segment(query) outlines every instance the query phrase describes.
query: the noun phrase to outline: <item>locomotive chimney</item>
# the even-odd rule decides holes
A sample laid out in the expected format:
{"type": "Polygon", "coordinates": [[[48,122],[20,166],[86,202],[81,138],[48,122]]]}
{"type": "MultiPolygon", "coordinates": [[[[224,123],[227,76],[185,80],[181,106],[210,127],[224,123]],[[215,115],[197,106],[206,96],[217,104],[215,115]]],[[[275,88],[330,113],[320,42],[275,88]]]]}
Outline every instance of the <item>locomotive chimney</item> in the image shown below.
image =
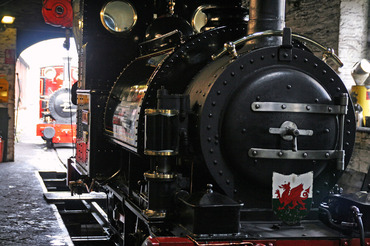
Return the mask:
{"type": "MultiPolygon", "coordinates": [[[[250,0],[249,13],[248,31],[248,35],[257,32],[261,32],[267,30],[282,30],[285,26],[285,0],[250,0]]],[[[270,37],[258,40],[258,46],[267,46],[280,45],[281,43],[281,37],[270,37]]],[[[257,42],[253,40],[253,44],[257,44],[257,42]]]]}

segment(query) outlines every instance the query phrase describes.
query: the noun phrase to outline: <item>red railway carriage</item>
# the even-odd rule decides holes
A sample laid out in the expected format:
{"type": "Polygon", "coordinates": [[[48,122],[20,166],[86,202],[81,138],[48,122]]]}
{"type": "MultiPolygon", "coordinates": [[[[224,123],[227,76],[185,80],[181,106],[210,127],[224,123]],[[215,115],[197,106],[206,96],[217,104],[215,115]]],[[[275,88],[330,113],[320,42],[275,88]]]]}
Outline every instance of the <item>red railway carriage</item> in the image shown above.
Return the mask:
{"type": "Polygon", "coordinates": [[[77,68],[73,67],[71,68],[69,73],[64,73],[66,65],[57,66],[40,67],[40,98],[39,102],[40,106],[39,113],[40,122],[37,126],[37,131],[36,129],[37,136],[41,136],[46,141],[48,146],[52,146],[55,143],[75,143],[76,127],[75,118],[76,110],[76,106],[71,103],[70,90],[71,86],[77,81],[77,68]]]}

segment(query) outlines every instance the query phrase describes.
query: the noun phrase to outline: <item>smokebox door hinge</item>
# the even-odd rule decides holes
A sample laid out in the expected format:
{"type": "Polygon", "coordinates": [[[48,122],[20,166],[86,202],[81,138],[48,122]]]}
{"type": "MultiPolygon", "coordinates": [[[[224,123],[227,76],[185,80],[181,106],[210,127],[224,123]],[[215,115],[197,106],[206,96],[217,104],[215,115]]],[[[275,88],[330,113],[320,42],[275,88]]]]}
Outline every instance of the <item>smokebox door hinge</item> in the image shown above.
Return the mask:
{"type": "Polygon", "coordinates": [[[279,50],[279,60],[282,61],[291,61],[292,59],[292,33],[290,28],[284,28],[283,31],[282,44],[279,50]]]}

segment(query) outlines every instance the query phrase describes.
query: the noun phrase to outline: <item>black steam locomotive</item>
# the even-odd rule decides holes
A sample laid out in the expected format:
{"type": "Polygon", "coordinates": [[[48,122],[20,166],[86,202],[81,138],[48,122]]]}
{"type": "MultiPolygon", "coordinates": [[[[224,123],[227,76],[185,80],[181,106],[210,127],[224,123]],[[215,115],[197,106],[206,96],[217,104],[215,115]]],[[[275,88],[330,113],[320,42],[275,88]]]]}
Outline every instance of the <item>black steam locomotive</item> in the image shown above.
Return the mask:
{"type": "Polygon", "coordinates": [[[239,1],[210,1],[160,0],[111,1],[73,0],[74,32],[79,53],[79,78],[75,100],[77,104],[77,152],[75,161],[69,163],[69,181],[79,180],[106,191],[108,195],[108,215],[117,244],[132,245],[362,245],[370,243],[370,213],[367,193],[342,195],[336,182],[348,164],[353,150],[356,128],[353,106],[345,86],[334,70],[311,50],[321,50],[325,59],[341,64],[333,51],[310,39],[285,28],[285,2],[281,0],[251,0],[249,6],[245,6],[239,1]]]}

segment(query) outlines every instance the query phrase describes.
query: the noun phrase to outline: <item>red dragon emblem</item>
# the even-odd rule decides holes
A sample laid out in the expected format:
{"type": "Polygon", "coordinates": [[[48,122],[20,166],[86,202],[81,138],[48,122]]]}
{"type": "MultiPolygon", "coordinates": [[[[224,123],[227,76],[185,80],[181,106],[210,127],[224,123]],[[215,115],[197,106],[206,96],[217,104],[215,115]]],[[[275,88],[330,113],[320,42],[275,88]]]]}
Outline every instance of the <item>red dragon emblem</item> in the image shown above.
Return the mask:
{"type": "Polygon", "coordinates": [[[306,189],[303,188],[303,184],[302,183],[293,188],[290,187],[290,182],[281,185],[278,187],[284,190],[282,194],[280,194],[280,190],[278,188],[275,192],[276,195],[282,205],[282,206],[278,207],[278,210],[284,210],[287,205],[291,204],[293,204],[287,208],[292,209],[293,209],[299,204],[302,206],[298,209],[301,210],[307,210],[303,201],[307,199],[310,191],[311,186],[306,189]]]}

